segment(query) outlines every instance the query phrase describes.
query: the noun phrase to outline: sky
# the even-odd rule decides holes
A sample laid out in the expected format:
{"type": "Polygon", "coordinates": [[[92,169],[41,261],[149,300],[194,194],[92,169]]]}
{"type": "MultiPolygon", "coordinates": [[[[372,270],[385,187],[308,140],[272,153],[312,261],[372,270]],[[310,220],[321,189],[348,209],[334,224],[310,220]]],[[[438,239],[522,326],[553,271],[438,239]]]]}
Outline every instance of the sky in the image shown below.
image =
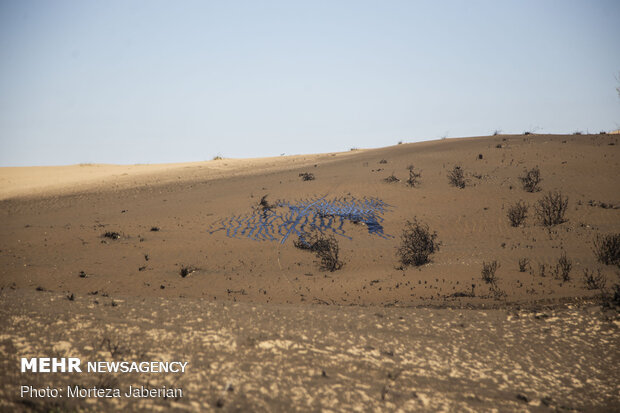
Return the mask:
{"type": "Polygon", "coordinates": [[[110,163],[123,164],[204,161],[217,156],[240,158],[341,151],[452,137],[488,135],[497,130],[507,133],[569,133],[620,129],[620,17],[620,4],[617,0],[419,1],[176,1],[0,0],[0,166],[64,165],[82,163],[110,163]]]}

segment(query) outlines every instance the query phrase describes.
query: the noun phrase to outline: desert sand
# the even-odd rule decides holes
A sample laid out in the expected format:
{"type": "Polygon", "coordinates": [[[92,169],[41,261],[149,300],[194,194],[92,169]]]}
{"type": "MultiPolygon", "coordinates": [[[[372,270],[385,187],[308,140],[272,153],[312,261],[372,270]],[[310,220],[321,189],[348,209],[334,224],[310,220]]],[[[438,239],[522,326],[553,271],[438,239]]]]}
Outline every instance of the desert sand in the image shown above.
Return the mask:
{"type": "MultiPolygon", "coordinates": [[[[3,409],[48,409],[41,401],[26,403],[14,394],[21,378],[14,366],[19,357],[53,350],[59,341],[67,342],[62,354],[109,352],[106,357],[186,356],[195,370],[180,380],[189,395],[179,400],[101,402],[100,408],[207,410],[211,409],[279,411],[288,410],[420,409],[527,410],[537,409],[614,410],[619,408],[619,315],[600,303],[619,281],[618,266],[601,264],[592,249],[597,236],[620,233],[620,163],[618,135],[536,135],[531,134],[449,139],[337,153],[253,159],[223,159],[183,164],[118,166],[88,164],[52,167],[0,168],[0,264],[3,409]],[[262,198],[280,215],[322,201],[380,200],[383,207],[377,214],[381,232],[359,220],[326,215],[338,245],[342,268],[334,272],[322,269],[314,253],[294,246],[303,217],[276,230],[245,225],[260,220],[262,198]],[[396,254],[405,222],[416,218],[436,234],[439,248],[423,266],[403,266],[396,254]],[[560,191],[569,201],[564,222],[547,228],[538,221],[534,206],[550,191],[560,191]],[[519,177],[535,166],[541,170],[540,191],[525,192],[519,177]],[[530,206],[524,224],[514,228],[507,217],[508,208],[520,201],[530,206]],[[99,347],[107,333],[128,347],[121,355],[99,347]],[[465,188],[450,186],[447,174],[457,165],[465,172],[465,188]],[[482,263],[498,262],[494,285],[481,280],[482,263]],[[590,289],[584,282],[584,271],[601,273],[605,288],[590,289]],[[553,271],[563,255],[572,263],[565,280],[553,271]],[[76,338],[63,339],[54,319],[71,326],[76,338]],[[421,176],[415,188],[406,184],[411,164],[421,176]],[[570,351],[579,366],[561,356],[570,351]],[[303,181],[302,173],[311,173],[315,179],[303,181]]],[[[81,400],[78,405],[97,406],[81,400]]]]}

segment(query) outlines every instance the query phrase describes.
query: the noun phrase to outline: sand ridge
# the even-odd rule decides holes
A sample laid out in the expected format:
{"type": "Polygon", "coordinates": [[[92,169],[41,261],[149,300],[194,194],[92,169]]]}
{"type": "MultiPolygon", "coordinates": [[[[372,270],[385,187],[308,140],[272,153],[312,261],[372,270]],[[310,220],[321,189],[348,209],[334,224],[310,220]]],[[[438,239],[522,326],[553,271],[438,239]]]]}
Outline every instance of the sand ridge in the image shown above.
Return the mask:
{"type": "Polygon", "coordinates": [[[0,200],[18,197],[27,197],[65,194],[70,194],[84,191],[126,189],[137,186],[171,183],[181,180],[190,180],[199,176],[203,179],[215,179],[240,175],[247,175],[279,171],[294,166],[305,166],[318,161],[327,161],[348,156],[350,152],[306,155],[294,155],[265,158],[232,159],[224,158],[201,162],[195,162],[160,164],[146,164],[124,165],[86,163],[82,164],[61,166],[17,167],[0,167],[0,200]]]}

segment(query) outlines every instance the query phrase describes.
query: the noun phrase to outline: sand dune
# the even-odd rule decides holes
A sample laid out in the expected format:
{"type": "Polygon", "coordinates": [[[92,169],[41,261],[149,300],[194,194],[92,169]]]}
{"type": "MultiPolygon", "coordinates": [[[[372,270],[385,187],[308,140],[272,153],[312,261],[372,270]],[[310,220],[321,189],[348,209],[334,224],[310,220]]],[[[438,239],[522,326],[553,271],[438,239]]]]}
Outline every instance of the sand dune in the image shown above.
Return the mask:
{"type": "Polygon", "coordinates": [[[614,267],[599,264],[590,247],[596,235],[620,231],[619,165],[617,138],[609,135],[531,136],[520,135],[441,140],[345,153],[256,159],[211,161],[202,163],[134,166],[93,165],[44,168],[5,168],[0,170],[2,202],[1,274],[4,285],[83,293],[95,290],[141,296],[187,296],[258,302],[324,302],[346,304],[415,304],[458,300],[468,302],[493,301],[492,292],[479,276],[484,261],[498,260],[499,289],[507,294],[506,300],[524,301],[590,295],[581,282],[582,271],[600,269],[611,282],[616,276],[614,267]],[[294,248],[295,234],[281,244],[282,234],[276,234],[277,241],[256,241],[244,234],[232,239],[224,230],[208,233],[233,216],[250,217],[264,194],[272,202],[279,199],[293,204],[307,198],[376,198],[390,205],[381,217],[385,238],[369,232],[367,227],[345,220],[338,240],[344,267],[337,272],[321,271],[314,254],[294,248]],[[400,269],[396,253],[403,224],[415,217],[428,225],[442,245],[428,265],[400,269]],[[549,229],[538,224],[533,207],[547,191],[559,190],[569,198],[567,222],[549,229]],[[525,170],[537,166],[542,170],[541,192],[525,193],[518,178],[525,170]],[[510,227],[506,208],[520,200],[531,206],[524,227],[510,227]],[[563,252],[573,263],[570,282],[561,282],[548,275],[563,252]],[[456,164],[464,168],[467,185],[463,190],[448,185],[447,174],[456,164]],[[421,173],[420,186],[412,188],[405,184],[410,163],[421,173]],[[316,179],[304,182],[298,174],[311,171],[316,179]],[[526,272],[520,272],[518,262],[523,257],[529,261],[526,272]],[[120,239],[101,238],[106,231],[120,233],[120,239]],[[184,266],[194,271],[187,278],[179,275],[184,266]],[[385,178],[393,174],[401,181],[386,183],[385,178]],[[547,268],[546,277],[540,274],[542,264],[547,268]]]}

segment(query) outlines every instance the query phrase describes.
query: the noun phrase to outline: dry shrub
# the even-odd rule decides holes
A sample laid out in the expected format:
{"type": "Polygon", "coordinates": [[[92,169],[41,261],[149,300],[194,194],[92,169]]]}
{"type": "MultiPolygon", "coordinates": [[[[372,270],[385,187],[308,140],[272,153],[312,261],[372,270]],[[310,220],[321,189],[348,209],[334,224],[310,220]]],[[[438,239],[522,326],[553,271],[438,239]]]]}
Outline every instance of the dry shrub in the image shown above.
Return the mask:
{"type": "Polygon", "coordinates": [[[301,249],[308,250],[315,253],[317,257],[321,260],[320,269],[332,272],[341,269],[344,264],[339,258],[339,246],[335,237],[331,234],[328,236],[320,232],[316,231],[311,233],[306,233],[296,241],[294,243],[295,247],[301,249]]]}
{"type": "Polygon", "coordinates": [[[391,175],[384,179],[385,182],[390,183],[399,182],[400,180],[392,173],[391,175]]]}
{"type": "Polygon", "coordinates": [[[528,266],[530,261],[529,259],[524,257],[519,259],[519,272],[526,272],[528,266]]]}
{"type": "Polygon", "coordinates": [[[568,208],[568,197],[563,197],[560,191],[556,191],[554,192],[550,192],[541,199],[538,202],[536,206],[536,213],[542,225],[549,227],[560,224],[566,221],[565,215],[568,208]]]}
{"type": "Polygon", "coordinates": [[[413,265],[418,266],[428,263],[430,260],[430,255],[439,250],[439,242],[436,241],[437,233],[430,231],[428,225],[422,224],[414,217],[412,221],[407,221],[401,235],[401,243],[397,251],[401,263],[405,266],[413,265]]]}
{"type": "Polygon", "coordinates": [[[481,275],[484,282],[488,284],[496,285],[497,280],[496,271],[499,266],[496,260],[488,263],[483,261],[483,267],[481,271],[481,275]]]}
{"type": "Polygon", "coordinates": [[[565,282],[570,280],[570,273],[572,269],[572,260],[568,259],[565,252],[563,252],[562,256],[558,259],[558,263],[556,264],[555,273],[556,278],[560,278],[565,282]]]}
{"type": "Polygon", "coordinates": [[[454,186],[461,189],[465,188],[466,184],[466,182],[464,176],[464,171],[461,166],[455,166],[448,174],[448,178],[450,185],[454,186]]]}
{"type": "Polygon", "coordinates": [[[540,176],[540,171],[538,167],[534,167],[534,168],[524,171],[524,175],[518,178],[522,181],[523,189],[529,192],[536,192],[540,191],[539,183],[543,180],[540,176]]]}
{"type": "Polygon", "coordinates": [[[615,233],[617,234],[598,235],[593,243],[593,249],[598,261],[606,265],[616,265],[620,267],[620,233],[615,233]]]}
{"type": "Polygon", "coordinates": [[[585,285],[588,290],[602,289],[605,287],[607,279],[601,272],[599,268],[596,273],[587,269],[584,269],[583,280],[585,285]]]}
{"type": "Polygon", "coordinates": [[[413,165],[409,165],[407,169],[409,170],[409,177],[406,182],[409,186],[414,187],[415,187],[420,184],[419,180],[420,176],[421,178],[421,173],[417,172],[415,172],[414,167],[413,165]]]}
{"type": "Polygon", "coordinates": [[[520,226],[525,220],[527,216],[528,209],[529,209],[528,205],[522,202],[523,201],[518,201],[517,203],[509,207],[507,214],[507,216],[511,224],[511,226],[516,227],[520,226]]]}

